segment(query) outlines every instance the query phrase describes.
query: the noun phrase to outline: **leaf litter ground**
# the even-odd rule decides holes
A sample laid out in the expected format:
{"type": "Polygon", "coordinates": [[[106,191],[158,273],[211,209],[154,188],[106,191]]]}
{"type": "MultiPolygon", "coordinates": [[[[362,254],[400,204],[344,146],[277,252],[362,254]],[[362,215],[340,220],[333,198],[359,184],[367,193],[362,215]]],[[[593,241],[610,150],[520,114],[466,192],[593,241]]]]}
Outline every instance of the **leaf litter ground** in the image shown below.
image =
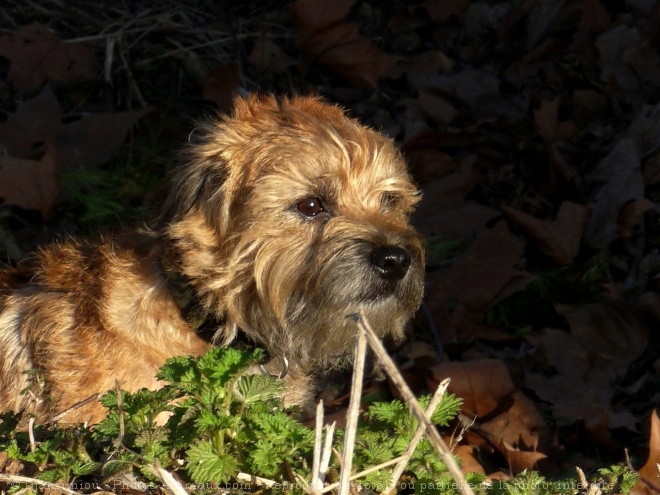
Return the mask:
{"type": "MultiPolygon", "coordinates": [[[[455,451],[469,468],[496,478],[533,468],[554,476],[577,464],[588,470],[614,462],[628,462],[656,486],[660,484],[654,467],[660,455],[656,407],[660,400],[659,326],[660,322],[660,209],[660,101],[660,6],[650,1],[621,2],[554,0],[544,2],[443,0],[381,2],[341,0],[330,9],[321,0],[299,0],[287,7],[273,1],[235,6],[206,2],[141,2],[92,10],[87,2],[3,2],[4,23],[0,40],[0,199],[0,245],[12,261],[59,234],[86,234],[142,216],[146,197],[160,198],[173,150],[188,137],[194,119],[229,107],[234,91],[318,92],[350,109],[355,116],[397,139],[424,194],[415,221],[430,243],[426,305],[409,344],[398,353],[416,391],[429,391],[448,375],[452,380],[449,390],[464,399],[460,420],[470,425],[455,451]]],[[[389,393],[376,383],[375,394],[389,393]]]]}

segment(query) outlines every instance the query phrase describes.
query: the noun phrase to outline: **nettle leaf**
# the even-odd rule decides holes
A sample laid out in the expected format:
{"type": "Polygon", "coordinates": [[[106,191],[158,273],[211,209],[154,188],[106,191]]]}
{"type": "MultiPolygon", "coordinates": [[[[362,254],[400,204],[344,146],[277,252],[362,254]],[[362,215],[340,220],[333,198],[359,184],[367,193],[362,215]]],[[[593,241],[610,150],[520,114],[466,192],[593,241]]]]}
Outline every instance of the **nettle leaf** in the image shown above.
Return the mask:
{"type": "Polygon", "coordinates": [[[92,461],[83,462],[77,461],[71,468],[72,473],[77,476],[83,476],[88,475],[92,473],[102,466],[100,463],[92,461]]]}
{"type": "Polygon", "coordinates": [[[251,364],[263,357],[263,351],[258,349],[250,353],[231,348],[223,348],[215,347],[209,352],[198,359],[199,370],[217,386],[223,386],[228,383],[251,364]]]}
{"type": "Polygon", "coordinates": [[[225,454],[221,456],[217,454],[210,441],[203,440],[193,445],[186,454],[187,461],[186,470],[193,482],[197,483],[216,482],[220,483],[229,481],[231,477],[236,475],[239,471],[238,461],[234,458],[225,454]]]}
{"type": "Polygon", "coordinates": [[[235,430],[240,424],[241,420],[240,416],[230,415],[226,412],[216,412],[206,409],[202,409],[195,420],[195,425],[197,428],[199,433],[207,432],[213,430],[235,430]]]}
{"type": "Polygon", "coordinates": [[[253,449],[249,455],[254,467],[264,474],[265,476],[274,477],[279,474],[282,469],[283,465],[281,461],[281,452],[269,440],[262,440],[257,442],[253,449]]]}
{"type": "MultiPolygon", "coordinates": [[[[431,422],[434,424],[442,426],[448,426],[451,421],[457,416],[462,403],[462,399],[452,394],[445,394],[442,398],[438,406],[432,415],[431,422]]],[[[430,400],[430,396],[424,396],[420,401],[420,403],[424,409],[426,409],[430,400]]]]}
{"type": "Polygon", "coordinates": [[[405,428],[406,420],[409,416],[408,409],[401,401],[396,400],[391,402],[378,402],[371,405],[368,410],[367,416],[372,426],[381,426],[387,429],[394,429],[397,433],[401,433],[405,428]]]}
{"type": "Polygon", "coordinates": [[[62,480],[63,476],[63,473],[61,469],[46,469],[36,475],[36,478],[50,483],[56,483],[62,480]]]}
{"type": "Polygon", "coordinates": [[[236,397],[246,405],[250,405],[256,402],[269,400],[275,398],[281,397],[284,390],[284,385],[283,381],[267,375],[243,375],[238,379],[236,387],[238,392],[236,397]]]}
{"type": "Polygon", "coordinates": [[[3,413],[0,413],[0,442],[11,436],[14,433],[19,421],[19,416],[12,412],[7,412],[3,413]]]}
{"type": "Polygon", "coordinates": [[[196,358],[189,356],[169,358],[156,376],[160,379],[169,382],[173,385],[188,393],[201,385],[201,374],[196,364],[196,358]]]}

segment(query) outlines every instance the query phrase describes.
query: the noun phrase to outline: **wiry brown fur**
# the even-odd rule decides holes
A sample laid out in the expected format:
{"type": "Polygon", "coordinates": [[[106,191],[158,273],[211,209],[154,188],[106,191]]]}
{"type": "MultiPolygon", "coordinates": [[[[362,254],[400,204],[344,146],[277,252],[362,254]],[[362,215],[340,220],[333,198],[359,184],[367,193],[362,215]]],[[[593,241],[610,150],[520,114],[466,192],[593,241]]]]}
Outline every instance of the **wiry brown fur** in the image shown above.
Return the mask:
{"type": "MultiPolygon", "coordinates": [[[[390,140],[346,117],[340,109],[308,96],[283,100],[255,96],[237,100],[233,115],[204,126],[202,142],[189,147],[184,165],[178,169],[172,190],[151,245],[141,246],[121,241],[107,241],[96,246],[74,243],[50,246],[38,253],[31,264],[0,272],[0,410],[32,410],[49,416],[94,393],[113,388],[116,379],[128,390],[160,385],[153,375],[168,356],[201,354],[208,348],[183,319],[168,274],[174,273],[186,280],[206,314],[222,323],[216,336],[226,346],[240,330],[275,357],[285,357],[291,362],[287,403],[306,401],[313,373],[348,361],[356,334],[355,323],[345,318],[362,304],[373,327],[382,335],[402,336],[404,325],[419,305],[422,290],[423,254],[419,235],[410,226],[407,218],[418,198],[401,157],[390,140]],[[406,266],[395,278],[381,274],[373,262],[375,249],[392,247],[407,255],[406,266]],[[295,207],[305,198],[320,198],[325,210],[315,217],[306,216],[295,207]],[[44,389],[21,393],[29,384],[25,370],[41,369],[44,389]]],[[[104,411],[95,401],[73,412],[66,420],[100,420],[104,411]]]]}

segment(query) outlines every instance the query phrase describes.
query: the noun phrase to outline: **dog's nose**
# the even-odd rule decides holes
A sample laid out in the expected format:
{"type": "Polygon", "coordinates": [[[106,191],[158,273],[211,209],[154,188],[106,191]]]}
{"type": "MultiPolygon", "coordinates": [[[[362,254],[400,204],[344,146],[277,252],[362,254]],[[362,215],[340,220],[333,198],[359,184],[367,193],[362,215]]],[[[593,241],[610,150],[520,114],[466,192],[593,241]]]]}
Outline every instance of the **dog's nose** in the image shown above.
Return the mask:
{"type": "Polygon", "coordinates": [[[376,247],[371,254],[371,263],[382,278],[388,281],[395,282],[401,280],[406,274],[411,263],[411,258],[409,253],[405,250],[399,247],[391,246],[376,247]]]}

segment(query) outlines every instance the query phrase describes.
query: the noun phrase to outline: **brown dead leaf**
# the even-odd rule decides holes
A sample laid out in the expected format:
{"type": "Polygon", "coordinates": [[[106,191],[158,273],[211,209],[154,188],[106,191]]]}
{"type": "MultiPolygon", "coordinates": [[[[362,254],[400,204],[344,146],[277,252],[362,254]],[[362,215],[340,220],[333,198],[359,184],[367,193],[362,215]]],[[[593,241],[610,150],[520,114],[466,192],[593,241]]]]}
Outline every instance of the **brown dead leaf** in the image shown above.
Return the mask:
{"type": "Polygon", "coordinates": [[[577,124],[581,128],[586,126],[608,107],[608,99],[601,93],[592,89],[574,89],[569,105],[569,110],[573,119],[577,124]]]}
{"type": "Polygon", "coordinates": [[[203,98],[215,103],[219,112],[224,113],[230,111],[233,105],[233,101],[240,84],[240,68],[239,64],[234,62],[226,65],[219,66],[211,70],[205,77],[203,83],[203,98]]]}
{"type": "Polygon", "coordinates": [[[660,152],[655,152],[650,155],[644,162],[643,167],[643,178],[646,185],[649,186],[654,185],[660,183],[660,152]]]}
{"type": "Polygon", "coordinates": [[[472,445],[459,445],[454,449],[453,454],[459,458],[461,462],[460,461],[461,472],[465,474],[472,473],[477,473],[486,474],[483,466],[478,461],[476,455],[477,448],[472,445]]]}
{"type": "Polygon", "coordinates": [[[649,330],[642,320],[637,317],[630,307],[621,302],[610,300],[604,300],[597,303],[578,306],[557,305],[556,310],[566,318],[571,329],[571,333],[583,348],[589,352],[590,360],[603,369],[608,370],[611,377],[623,374],[631,363],[646,349],[649,337],[649,330]]]}
{"type": "Polygon", "coordinates": [[[623,89],[626,93],[628,97],[637,98],[641,82],[638,75],[624,60],[625,54],[631,47],[639,45],[641,41],[641,36],[637,28],[628,26],[625,24],[620,24],[598,36],[595,43],[600,53],[601,79],[606,82],[615,81],[619,88],[623,89]]]}
{"type": "Polygon", "coordinates": [[[295,60],[287,55],[285,51],[271,40],[266,38],[259,38],[255,43],[248,60],[261,71],[272,72],[276,74],[280,74],[286,72],[289,68],[295,64],[295,60]]]}
{"type": "Polygon", "coordinates": [[[560,206],[555,220],[544,220],[538,219],[524,212],[507,207],[502,207],[502,211],[506,214],[508,218],[518,224],[531,239],[533,243],[540,253],[554,260],[561,265],[570,264],[579,252],[582,235],[586,227],[590,212],[589,208],[575,203],[565,201],[560,206]]]}
{"type": "Polygon", "coordinates": [[[6,156],[0,156],[0,197],[5,204],[16,205],[29,210],[39,210],[45,218],[48,218],[59,194],[60,188],[56,178],[56,162],[54,153],[50,151],[44,155],[40,161],[15,158],[6,156]]]}
{"type": "Polygon", "coordinates": [[[561,103],[561,98],[557,97],[552,100],[543,100],[539,109],[534,109],[534,121],[545,143],[549,144],[558,141],[567,139],[575,135],[578,130],[574,122],[570,121],[559,121],[559,110],[561,103]]]}
{"type": "Polygon", "coordinates": [[[660,420],[656,409],[651,413],[651,421],[649,445],[649,452],[646,463],[636,471],[644,478],[640,480],[635,488],[635,492],[643,493],[648,487],[645,481],[655,487],[655,490],[660,492],[660,473],[658,467],[660,463],[660,420]]]}
{"type": "Polygon", "coordinates": [[[548,455],[552,447],[552,434],[533,402],[520,391],[516,390],[510,396],[511,402],[510,407],[490,420],[478,425],[478,431],[488,439],[490,443],[494,446],[505,456],[512,448],[522,452],[541,452],[548,455]]]}
{"type": "Polygon", "coordinates": [[[584,241],[589,245],[595,248],[600,249],[607,247],[612,241],[618,237],[620,228],[618,223],[619,213],[622,207],[631,200],[642,198],[644,194],[644,183],[640,168],[640,153],[638,144],[631,138],[621,138],[613,149],[588,176],[591,181],[604,183],[589,204],[593,212],[584,235],[584,241]]]}
{"type": "Polygon", "coordinates": [[[10,114],[5,122],[0,124],[0,143],[8,155],[18,158],[31,159],[37,159],[43,155],[46,143],[51,142],[59,132],[62,126],[62,112],[58,102],[49,86],[46,86],[37,96],[22,103],[18,106],[16,112],[10,114]]]}
{"type": "Polygon", "coordinates": [[[420,90],[418,93],[419,100],[424,113],[434,122],[440,125],[448,125],[458,114],[457,110],[449,101],[426,90],[420,90]]]}
{"type": "Polygon", "coordinates": [[[422,86],[418,80],[418,89],[428,89],[432,88],[444,91],[450,94],[454,94],[460,98],[479,114],[482,114],[482,108],[493,102],[493,99],[499,99],[499,91],[500,79],[487,71],[483,69],[476,69],[470,65],[461,70],[424,79],[427,85],[422,86]]]}
{"type": "Polygon", "coordinates": [[[595,34],[599,34],[609,29],[611,25],[610,15],[606,8],[601,3],[599,0],[583,0],[582,15],[580,20],[577,26],[579,30],[595,34]]]}
{"type": "Polygon", "coordinates": [[[453,16],[460,14],[466,10],[469,4],[469,0],[427,0],[421,4],[421,7],[426,10],[433,21],[438,24],[444,24],[453,16]]]}
{"type": "Polygon", "coordinates": [[[567,319],[571,329],[571,334],[560,330],[546,328],[540,334],[526,337],[535,345],[541,347],[549,365],[555,368],[557,373],[549,376],[529,372],[525,373],[525,384],[542,399],[553,404],[553,413],[559,425],[571,424],[581,418],[588,426],[594,426],[607,412],[609,428],[625,427],[633,431],[636,429],[636,420],[629,411],[612,409],[612,399],[615,393],[613,383],[644,350],[648,339],[648,328],[623,303],[607,300],[597,303],[579,306],[558,306],[557,311],[567,319]]]}
{"type": "Polygon", "coordinates": [[[626,238],[631,238],[633,229],[639,224],[641,215],[645,212],[653,209],[656,205],[652,201],[646,198],[641,198],[625,204],[621,210],[618,217],[617,222],[620,226],[619,231],[619,237],[626,238]]]}
{"type": "Polygon", "coordinates": [[[515,268],[520,256],[518,249],[513,238],[504,222],[499,222],[496,226],[480,233],[468,250],[448,272],[433,295],[437,300],[457,299],[473,310],[484,310],[516,292],[523,289],[535,278],[515,268]]]}
{"type": "Polygon", "coordinates": [[[463,401],[461,408],[462,412],[469,417],[481,419],[490,417],[508,409],[512,401],[511,396],[515,390],[508,370],[502,361],[490,359],[462,362],[448,362],[437,364],[431,368],[432,376],[429,380],[429,388],[434,390],[444,378],[450,378],[449,392],[461,397],[463,401]]]}
{"type": "Polygon", "coordinates": [[[53,152],[59,170],[69,170],[83,166],[95,166],[108,162],[117,152],[132,125],[151,110],[132,111],[113,113],[89,114],[63,125],[61,109],[50,88],[46,87],[39,95],[20,105],[15,113],[10,115],[5,123],[0,124],[0,143],[13,158],[39,158],[47,148],[53,152]]]}
{"type": "Polygon", "coordinates": [[[532,7],[527,20],[527,49],[531,50],[539,41],[544,39],[554,32],[573,27],[575,21],[580,14],[581,8],[582,7],[569,0],[552,0],[554,1],[533,2],[529,3],[532,7]]]}
{"type": "Polygon", "coordinates": [[[93,50],[79,43],[65,43],[61,40],[46,27],[39,24],[33,24],[19,28],[13,33],[0,37],[0,55],[10,60],[9,72],[7,78],[18,91],[25,91],[40,85],[47,80],[62,84],[67,84],[93,80],[96,76],[100,67],[93,50]]]}
{"type": "Polygon", "coordinates": [[[151,110],[144,110],[113,113],[89,114],[71,123],[64,125],[51,144],[56,152],[58,166],[63,170],[70,170],[80,167],[92,167],[106,163],[113,158],[124,141],[133,124],[151,110]]]}
{"type": "Polygon", "coordinates": [[[332,8],[328,8],[327,2],[323,0],[297,0],[291,7],[294,20],[299,30],[297,45],[300,50],[317,62],[328,66],[355,86],[371,88],[376,86],[379,78],[387,73],[401,57],[384,53],[372,42],[361,35],[359,24],[345,22],[345,17],[356,0],[341,0],[333,2],[332,8]]]}
{"type": "Polygon", "coordinates": [[[547,459],[546,455],[540,452],[528,451],[524,451],[517,449],[510,445],[503,443],[502,447],[505,452],[505,456],[510,470],[513,474],[517,474],[525,470],[538,470],[539,466],[538,465],[540,461],[547,459]]]}

